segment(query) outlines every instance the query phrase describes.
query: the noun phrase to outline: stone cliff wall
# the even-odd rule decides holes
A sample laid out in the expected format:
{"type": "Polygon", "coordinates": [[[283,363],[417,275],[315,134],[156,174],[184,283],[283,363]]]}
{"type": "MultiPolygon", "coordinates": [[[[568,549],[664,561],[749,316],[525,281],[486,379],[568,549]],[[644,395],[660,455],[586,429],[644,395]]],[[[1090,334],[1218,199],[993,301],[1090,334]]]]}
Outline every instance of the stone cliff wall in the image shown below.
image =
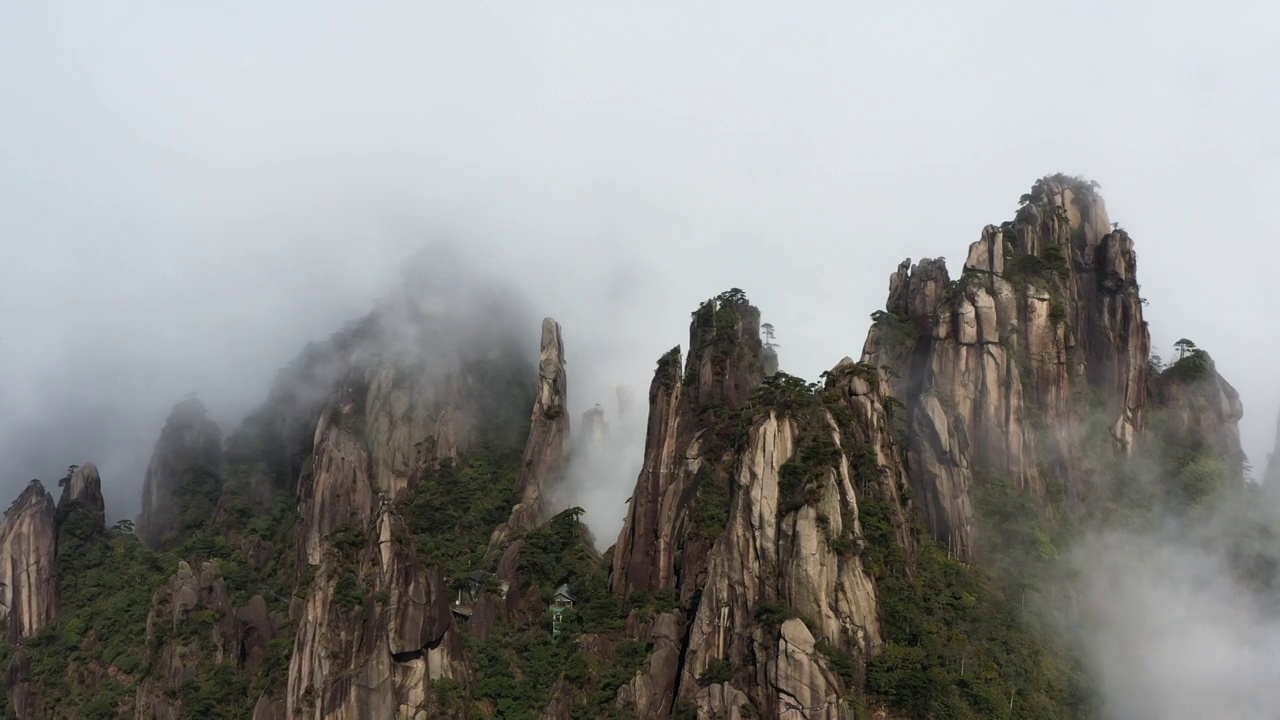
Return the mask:
{"type": "Polygon", "coordinates": [[[58,586],[55,571],[55,556],[57,537],[56,508],[52,497],[39,482],[33,480],[8,509],[0,526],[0,619],[6,623],[8,642],[17,643],[32,637],[57,616],[59,604],[58,586]]]}
{"type": "Polygon", "coordinates": [[[1111,227],[1101,198],[1085,182],[1054,175],[1037,183],[1012,222],[988,227],[971,247],[960,279],[952,281],[941,259],[902,264],[890,279],[889,301],[868,334],[862,359],[871,366],[892,368],[894,394],[909,412],[909,470],[929,529],[959,557],[970,557],[978,545],[974,503],[975,487],[998,473],[1046,507],[1052,497],[1065,499],[1060,507],[1045,512],[1080,513],[1097,486],[1082,433],[1096,415],[1105,419],[1112,451],[1128,454],[1145,420],[1150,342],[1138,289],[1133,243],[1124,231],[1111,227]]]}
{"type": "Polygon", "coordinates": [[[623,597],[676,591],[682,607],[644,622],[632,615],[630,633],[653,648],[641,671],[621,689],[618,701],[641,717],[666,718],[679,706],[693,709],[699,717],[781,717],[844,718],[845,701],[859,690],[831,667],[830,653],[864,664],[882,644],[875,585],[855,550],[863,541],[858,497],[865,495],[892,505],[902,536],[909,536],[909,502],[898,494],[907,483],[877,371],[847,359],[831,372],[824,389],[779,374],[765,381],[758,335],[759,311],[729,293],[702,306],[694,316],[690,356],[682,375],[678,348],[660,359],[650,391],[650,415],[645,459],[613,557],[613,587],[623,597]]]}

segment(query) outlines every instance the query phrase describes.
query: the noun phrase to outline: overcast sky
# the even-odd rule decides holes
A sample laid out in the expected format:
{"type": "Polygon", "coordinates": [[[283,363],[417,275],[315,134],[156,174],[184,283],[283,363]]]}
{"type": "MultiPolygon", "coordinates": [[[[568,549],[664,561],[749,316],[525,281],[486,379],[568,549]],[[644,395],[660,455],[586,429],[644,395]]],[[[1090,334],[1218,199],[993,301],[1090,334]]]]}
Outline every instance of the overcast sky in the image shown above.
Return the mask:
{"type": "Polygon", "coordinates": [[[1275,198],[1280,194],[1280,51],[1276,14],[1261,3],[1115,2],[849,3],[602,3],[0,2],[0,493],[10,497],[31,476],[52,480],[67,464],[95,458],[102,466],[112,516],[135,512],[142,470],[169,405],[197,390],[226,427],[262,398],[273,373],[301,347],[368,309],[406,253],[427,237],[463,242],[476,260],[512,276],[536,310],[563,322],[575,406],[586,407],[618,380],[645,387],[657,356],[684,339],[695,303],[733,285],[744,288],[779,332],[784,369],[810,377],[861,349],[870,313],[884,304],[889,273],[903,257],[946,256],[954,272],[983,225],[1011,218],[1019,196],[1041,175],[1061,170],[1099,180],[1111,213],[1135,238],[1154,342],[1163,355],[1184,335],[1210,351],[1245,398],[1245,448],[1260,469],[1270,448],[1280,393],[1275,368],[1280,338],[1271,326],[1280,244],[1275,198]]]}

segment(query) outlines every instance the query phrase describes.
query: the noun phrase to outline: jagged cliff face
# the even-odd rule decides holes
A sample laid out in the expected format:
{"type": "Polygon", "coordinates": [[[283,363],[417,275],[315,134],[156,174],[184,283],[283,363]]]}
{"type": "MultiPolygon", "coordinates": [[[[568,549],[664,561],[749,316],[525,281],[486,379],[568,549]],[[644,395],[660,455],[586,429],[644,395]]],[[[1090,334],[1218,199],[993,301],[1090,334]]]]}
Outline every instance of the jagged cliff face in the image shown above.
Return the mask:
{"type": "Polygon", "coordinates": [[[161,549],[170,547],[183,529],[184,523],[189,525],[208,516],[219,492],[222,468],[222,433],[199,400],[192,397],[175,406],[169,416],[154,449],[144,480],[141,514],[137,522],[137,534],[149,547],[161,549]]]}
{"type": "Polygon", "coordinates": [[[428,682],[443,679],[465,679],[467,671],[460,636],[452,624],[449,589],[439,568],[424,565],[401,521],[387,508],[379,510],[370,534],[359,546],[332,548],[316,570],[316,579],[302,606],[286,690],[286,717],[341,718],[428,718],[428,682]],[[353,594],[354,589],[367,587],[370,592],[353,594]]]}
{"type": "Polygon", "coordinates": [[[711,437],[704,431],[724,415],[745,404],[764,376],[760,358],[759,311],[739,296],[723,296],[703,304],[695,313],[690,329],[690,355],[683,369],[678,347],[661,358],[650,389],[650,408],[643,467],[614,556],[614,588],[623,595],[634,591],[657,592],[675,585],[674,551],[679,535],[677,526],[687,513],[682,506],[696,490],[693,478],[703,465],[720,461],[727,448],[720,446],[706,450],[703,446],[711,437]]]}
{"type": "MultiPolygon", "coordinates": [[[[494,439],[486,436],[496,423],[493,393],[511,374],[522,375],[518,361],[496,382],[471,362],[462,362],[452,371],[404,364],[397,358],[353,365],[315,429],[313,469],[298,483],[302,517],[300,559],[315,578],[296,607],[297,629],[284,703],[287,717],[342,718],[431,718],[430,682],[444,680],[466,682],[469,670],[452,604],[454,578],[445,577],[440,558],[422,556],[417,539],[400,516],[408,496],[423,476],[465,461],[471,451],[494,439]]],[[[528,530],[546,518],[545,495],[559,476],[569,429],[565,405],[567,386],[559,324],[549,319],[543,322],[541,355],[527,443],[508,521],[494,532],[493,547],[498,550],[509,535],[528,530]]]]}
{"type": "Polygon", "coordinates": [[[891,278],[889,302],[868,335],[862,360],[874,366],[894,369],[894,393],[910,411],[909,467],[929,528],[959,557],[969,557],[978,544],[973,493],[997,473],[1044,505],[1061,499],[1058,511],[1078,514],[1095,488],[1088,455],[1090,442],[1103,442],[1122,454],[1131,451],[1145,419],[1150,342],[1138,292],[1134,246],[1125,231],[1111,228],[1103,202],[1086,183],[1056,176],[1038,182],[1012,223],[987,227],[970,249],[961,278],[952,282],[942,260],[923,260],[914,266],[904,263],[891,278]],[[1087,435],[1096,417],[1105,420],[1105,437],[1087,435]]]}
{"type": "Polygon", "coordinates": [[[59,596],[54,564],[57,533],[55,517],[56,508],[52,497],[38,481],[32,481],[6,512],[0,526],[0,618],[6,622],[8,642],[16,643],[32,637],[54,618],[58,612],[59,596]]]}
{"type": "Polygon", "coordinates": [[[268,644],[277,633],[262,596],[255,596],[243,607],[233,608],[220,568],[213,562],[202,562],[197,570],[185,561],[180,561],[176,573],[156,592],[147,621],[147,642],[152,670],[138,688],[136,700],[136,717],[151,720],[173,720],[204,715],[217,708],[195,707],[182,692],[197,677],[202,659],[246,674],[259,670],[266,659],[268,644]]]}
{"type": "Polygon", "coordinates": [[[904,481],[875,371],[844,361],[832,373],[821,399],[795,379],[764,381],[758,311],[741,299],[728,294],[704,304],[693,320],[689,361],[682,376],[678,350],[661,358],[650,392],[650,418],[644,463],[613,558],[613,586],[623,596],[677,593],[683,607],[632,628],[633,634],[653,647],[642,672],[623,688],[619,699],[642,717],[666,718],[678,704],[696,709],[698,717],[843,717],[855,687],[831,669],[827,652],[867,660],[881,644],[875,584],[854,549],[864,541],[859,518],[859,495],[865,493],[898,501],[896,485],[904,481]],[[877,470],[877,455],[888,461],[886,471],[877,470]]]}
{"type": "MultiPolygon", "coordinates": [[[[845,357],[817,384],[779,373],[777,353],[760,341],[760,314],[736,288],[702,304],[692,318],[687,359],[677,347],[660,359],[650,387],[644,457],[617,544],[601,557],[564,489],[567,453],[600,451],[608,433],[600,408],[587,412],[571,443],[562,328],[545,319],[536,362],[529,325],[514,333],[467,321],[473,315],[506,327],[502,306],[481,303],[462,315],[408,290],[325,343],[310,347],[277,381],[266,406],[246,420],[225,444],[197,400],[184,401],[169,416],[148,472],[138,533],[156,553],[141,546],[124,525],[104,529],[99,473],[89,462],[68,476],[58,509],[37,482],[23,493],[0,525],[0,598],[10,630],[9,700],[19,716],[252,717],[256,720],[413,720],[494,717],[552,720],[970,717],[1082,717],[1072,676],[1022,629],[999,578],[964,564],[985,546],[981,493],[991,485],[1014,487],[1005,534],[1041,561],[1055,553],[1045,528],[1077,516],[1097,492],[1099,459],[1180,450],[1171,473],[1192,498],[1240,478],[1239,397],[1204,354],[1191,353],[1163,373],[1151,369],[1132,244],[1086,184],[1055,176],[1038,183],[1013,222],[985,228],[955,282],[940,259],[903,264],[891,278],[889,302],[868,336],[860,362],[845,357]]],[[[635,411],[628,392],[618,389],[621,417],[635,411]]]]}

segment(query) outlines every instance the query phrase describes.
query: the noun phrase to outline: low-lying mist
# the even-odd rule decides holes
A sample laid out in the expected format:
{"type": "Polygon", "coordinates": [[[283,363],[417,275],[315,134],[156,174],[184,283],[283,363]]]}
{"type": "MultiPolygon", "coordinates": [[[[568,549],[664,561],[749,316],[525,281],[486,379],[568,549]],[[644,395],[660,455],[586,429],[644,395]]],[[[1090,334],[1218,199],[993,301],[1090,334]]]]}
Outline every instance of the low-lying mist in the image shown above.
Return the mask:
{"type": "Polygon", "coordinates": [[[636,407],[632,385],[621,385],[614,396],[586,411],[573,427],[572,452],[564,484],[549,499],[553,512],[575,505],[583,508],[598,550],[605,550],[616,541],[626,514],[626,503],[632,492],[643,461],[645,434],[648,410],[647,403],[636,407]]]}
{"type": "Polygon", "coordinates": [[[1207,717],[1240,720],[1272,720],[1280,703],[1280,615],[1274,587],[1259,587],[1273,579],[1280,548],[1275,532],[1263,529],[1280,527],[1280,515],[1273,504],[1253,508],[1251,521],[1243,519],[1239,511],[1223,508],[1194,520],[1171,521],[1150,530],[1116,529],[1098,532],[1080,540],[1068,555],[1078,601],[1077,634],[1071,641],[1078,647],[1102,696],[1106,716],[1115,720],[1202,720],[1207,717]],[[1265,557],[1269,566],[1254,574],[1240,567],[1240,559],[1213,539],[1232,534],[1246,536],[1252,546],[1244,550],[1265,557]]]}

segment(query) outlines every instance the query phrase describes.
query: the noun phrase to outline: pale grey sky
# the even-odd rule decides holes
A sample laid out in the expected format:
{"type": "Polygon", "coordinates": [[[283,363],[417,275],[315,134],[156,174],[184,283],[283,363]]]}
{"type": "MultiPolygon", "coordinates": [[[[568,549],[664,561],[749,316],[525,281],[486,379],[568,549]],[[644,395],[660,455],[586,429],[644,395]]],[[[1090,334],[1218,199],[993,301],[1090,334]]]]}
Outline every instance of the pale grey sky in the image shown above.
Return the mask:
{"type": "Polygon", "coordinates": [[[809,377],[860,351],[870,313],[883,305],[889,272],[905,257],[946,256],[954,269],[984,224],[1011,218],[1018,197],[1041,175],[1062,170],[1098,180],[1111,212],[1134,236],[1155,345],[1164,353],[1184,335],[1210,351],[1246,401],[1245,443],[1257,467],[1265,464],[1280,398],[1274,367],[1280,340],[1269,326],[1280,226],[1269,206],[1280,191],[1280,44],[1275,43],[1278,13],[1262,3],[1138,2],[788,3],[622,3],[47,2],[0,5],[0,496],[85,458],[101,462],[112,514],[134,502],[147,456],[169,405],[197,389],[225,425],[262,398],[273,373],[302,346],[366,310],[406,253],[426,237],[460,240],[477,261],[514,276],[536,310],[563,322],[576,406],[607,401],[614,381],[631,381],[642,395],[656,357],[685,338],[689,310],[727,286],[743,287],[778,329],[785,369],[809,377]]]}

